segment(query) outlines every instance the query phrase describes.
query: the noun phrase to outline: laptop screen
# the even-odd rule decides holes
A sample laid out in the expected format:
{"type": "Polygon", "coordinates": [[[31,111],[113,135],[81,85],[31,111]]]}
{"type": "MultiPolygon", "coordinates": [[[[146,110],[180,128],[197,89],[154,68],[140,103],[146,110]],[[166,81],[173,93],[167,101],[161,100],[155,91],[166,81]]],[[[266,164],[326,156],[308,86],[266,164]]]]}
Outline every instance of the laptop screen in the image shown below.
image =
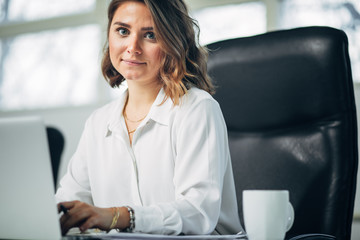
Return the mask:
{"type": "Polygon", "coordinates": [[[37,117],[26,117],[24,118],[0,118],[0,191],[1,195],[0,206],[0,238],[13,239],[25,238],[30,239],[60,239],[61,235],[59,222],[54,194],[55,192],[52,174],[51,165],[45,126],[42,120],[37,117]]]}

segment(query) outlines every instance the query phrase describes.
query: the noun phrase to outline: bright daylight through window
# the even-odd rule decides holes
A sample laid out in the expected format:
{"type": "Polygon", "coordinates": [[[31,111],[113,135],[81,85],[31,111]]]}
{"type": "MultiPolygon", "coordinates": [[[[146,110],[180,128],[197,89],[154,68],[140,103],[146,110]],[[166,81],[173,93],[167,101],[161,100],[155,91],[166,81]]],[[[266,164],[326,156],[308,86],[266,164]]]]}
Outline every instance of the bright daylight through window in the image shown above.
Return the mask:
{"type": "Polygon", "coordinates": [[[94,102],[96,98],[96,88],[99,75],[99,57],[101,53],[101,40],[100,27],[96,24],[92,23],[74,26],[61,27],[48,30],[46,26],[42,31],[41,26],[46,25],[46,18],[63,17],[61,21],[71,15],[91,12],[95,5],[95,0],[66,0],[58,1],[38,0],[34,1],[22,0],[0,0],[0,27],[17,26],[20,31],[14,35],[4,35],[5,30],[0,35],[0,110],[6,110],[40,108],[86,104],[94,102]]]}
{"type": "Polygon", "coordinates": [[[92,10],[95,5],[95,0],[63,0],[59,1],[39,0],[0,0],[0,6],[1,10],[0,15],[0,20],[2,24],[6,22],[15,22],[28,21],[49,18],[72,14],[80,13],[92,10]]]}
{"type": "Polygon", "coordinates": [[[217,41],[232,38],[248,36],[262,33],[266,31],[266,11],[264,3],[258,1],[246,3],[229,5],[205,8],[194,12],[191,15],[198,21],[200,28],[200,43],[204,45],[217,41]]]}
{"type": "Polygon", "coordinates": [[[279,28],[291,28],[303,26],[316,25],[329,26],[344,30],[348,36],[349,42],[349,53],[351,58],[353,78],[355,82],[360,83],[360,0],[282,0],[281,5],[279,23],[279,28]]]}

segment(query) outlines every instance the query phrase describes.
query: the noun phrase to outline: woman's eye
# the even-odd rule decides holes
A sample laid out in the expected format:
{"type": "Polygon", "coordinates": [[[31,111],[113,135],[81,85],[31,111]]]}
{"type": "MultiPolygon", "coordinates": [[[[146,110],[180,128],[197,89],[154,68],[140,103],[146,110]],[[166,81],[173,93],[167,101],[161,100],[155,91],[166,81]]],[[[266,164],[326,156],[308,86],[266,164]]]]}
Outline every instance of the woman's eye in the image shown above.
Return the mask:
{"type": "Polygon", "coordinates": [[[152,32],[148,32],[145,34],[145,38],[152,40],[155,40],[156,39],[155,35],[156,34],[152,32]]]}
{"type": "Polygon", "coordinates": [[[128,34],[128,30],[124,28],[119,28],[118,31],[120,35],[127,35],[128,34]]]}

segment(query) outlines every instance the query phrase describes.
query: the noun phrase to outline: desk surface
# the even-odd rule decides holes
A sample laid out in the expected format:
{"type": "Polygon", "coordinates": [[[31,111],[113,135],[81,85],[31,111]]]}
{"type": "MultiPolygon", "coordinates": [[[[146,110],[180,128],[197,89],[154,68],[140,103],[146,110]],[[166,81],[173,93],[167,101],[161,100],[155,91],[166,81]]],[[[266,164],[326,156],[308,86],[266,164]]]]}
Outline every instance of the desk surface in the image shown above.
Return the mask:
{"type": "MultiPolygon", "coordinates": [[[[81,234],[69,236],[64,237],[63,240],[85,240],[89,239],[92,240],[96,239],[103,240],[122,239],[137,240],[160,240],[169,239],[198,240],[237,240],[235,239],[244,240],[248,240],[246,234],[230,235],[204,235],[182,236],[155,235],[151,234],[127,233],[111,233],[107,234],[103,233],[104,234],[81,234]]],[[[299,236],[294,237],[287,240],[335,240],[336,238],[330,235],[324,234],[304,234],[299,236]]]]}
{"type": "Polygon", "coordinates": [[[133,233],[108,233],[110,234],[102,233],[90,233],[88,234],[78,234],[68,235],[63,238],[65,240],[74,240],[97,239],[105,240],[110,239],[120,239],[143,240],[164,240],[164,239],[168,240],[174,239],[174,240],[178,239],[187,240],[227,240],[240,239],[247,240],[246,234],[228,235],[194,235],[190,236],[190,235],[184,236],[186,235],[180,236],[158,235],[151,234],[133,233]]]}

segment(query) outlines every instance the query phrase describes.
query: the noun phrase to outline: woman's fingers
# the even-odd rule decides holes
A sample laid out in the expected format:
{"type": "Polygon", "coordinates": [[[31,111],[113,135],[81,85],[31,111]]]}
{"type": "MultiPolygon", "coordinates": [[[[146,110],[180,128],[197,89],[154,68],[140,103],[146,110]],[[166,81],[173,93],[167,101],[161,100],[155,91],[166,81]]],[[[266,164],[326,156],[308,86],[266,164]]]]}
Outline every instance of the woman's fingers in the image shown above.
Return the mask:
{"type": "Polygon", "coordinates": [[[71,228],[80,226],[87,218],[89,218],[91,213],[85,209],[83,208],[76,208],[74,207],[65,214],[64,214],[61,216],[60,221],[61,226],[63,235],[65,235],[71,228]]]}
{"type": "Polygon", "coordinates": [[[70,201],[68,202],[62,202],[57,204],[58,212],[60,213],[62,210],[65,214],[64,210],[66,209],[66,211],[67,211],[72,208],[77,204],[82,203],[79,201],[70,201]]]}
{"type": "Polygon", "coordinates": [[[62,234],[65,235],[71,228],[75,227],[79,227],[82,232],[88,229],[93,228],[99,228],[103,230],[109,230],[109,227],[111,224],[113,216],[113,212],[111,208],[99,208],[82,202],[77,201],[65,202],[58,204],[58,209],[60,212],[62,207],[67,209],[66,213],[63,214],[60,219],[62,234]]]}

